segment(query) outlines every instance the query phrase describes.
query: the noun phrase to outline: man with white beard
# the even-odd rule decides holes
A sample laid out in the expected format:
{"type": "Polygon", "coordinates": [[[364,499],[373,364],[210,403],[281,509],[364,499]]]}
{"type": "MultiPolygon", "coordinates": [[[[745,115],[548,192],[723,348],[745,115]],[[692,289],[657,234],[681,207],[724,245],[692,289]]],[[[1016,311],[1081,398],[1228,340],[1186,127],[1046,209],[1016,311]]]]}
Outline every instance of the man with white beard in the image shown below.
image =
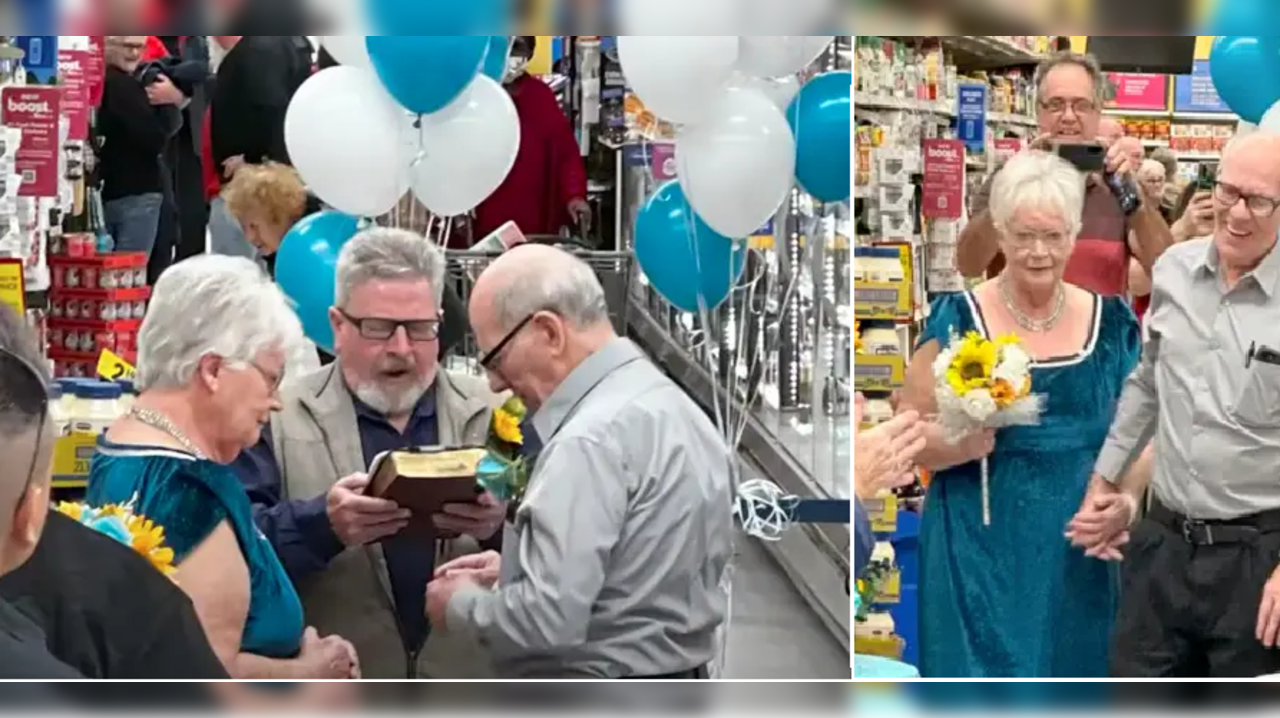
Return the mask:
{"type": "MultiPolygon", "coordinates": [[[[365,495],[369,480],[364,471],[380,452],[414,447],[484,445],[497,398],[482,379],[452,374],[437,366],[445,261],[442,252],[419,235],[404,230],[377,228],[359,234],[344,246],[337,265],[336,305],[330,309],[337,359],[332,365],[288,381],[281,395],[282,410],[274,416],[259,445],[243,453],[235,464],[254,504],[258,526],[275,547],[303,601],[307,622],[322,632],[347,636],[358,652],[364,677],[386,679],[483,677],[488,665],[477,646],[444,646],[442,634],[424,651],[430,631],[424,612],[425,587],[433,574],[437,545],[429,536],[397,535],[406,525],[410,512],[389,501],[365,495]]],[[[472,504],[451,504],[433,520],[438,529],[471,536],[490,549],[499,546],[506,507],[485,494],[472,504]]]]}

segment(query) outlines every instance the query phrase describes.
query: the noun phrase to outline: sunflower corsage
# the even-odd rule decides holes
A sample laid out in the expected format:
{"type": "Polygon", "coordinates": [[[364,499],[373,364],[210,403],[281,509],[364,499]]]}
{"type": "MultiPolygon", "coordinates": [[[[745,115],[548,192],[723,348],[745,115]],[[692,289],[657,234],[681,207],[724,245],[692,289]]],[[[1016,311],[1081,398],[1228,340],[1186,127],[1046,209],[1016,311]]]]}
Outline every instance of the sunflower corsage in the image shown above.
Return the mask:
{"type": "Polygon", "coordinates": [[[96,508],[83,503],[59,502],[55,507],[58,512],[80,523],[129,547],[150,561],[153,566],[163,574],[172,578],[177,570],[173,565],[174,551],[165,545],[164,529],[149,519],[134,513],[130,506],[114,504],[96,508]]]}
{"type": "Polygon", "coordinates": [[[518,502],[523,495],[529,478],[529,465],[522,453],[524,441],[521,425],[527,413],[525,406],[518,398],[512,397],[494,411],[486,444],[487,454],[482,460],[477,471],[477,480],[482,487],[500,501],[518,502]]]}
{"type": "MultiPolygon", "coordinates": [[[[1031,358],[1016,335],[1008,334],[991,341],[977,332],[969,332],[962,338],[953,333],[950,342],[939,354],[933,365],[938,411],[938,420],[947,441],[954,443],[981,429],[1038,424],[1043,398],[1032,393],[1031,358]]],[[[989,476],[988,460],[984,458],[981,463],[983,525],[990,525],[989,476]]]]}

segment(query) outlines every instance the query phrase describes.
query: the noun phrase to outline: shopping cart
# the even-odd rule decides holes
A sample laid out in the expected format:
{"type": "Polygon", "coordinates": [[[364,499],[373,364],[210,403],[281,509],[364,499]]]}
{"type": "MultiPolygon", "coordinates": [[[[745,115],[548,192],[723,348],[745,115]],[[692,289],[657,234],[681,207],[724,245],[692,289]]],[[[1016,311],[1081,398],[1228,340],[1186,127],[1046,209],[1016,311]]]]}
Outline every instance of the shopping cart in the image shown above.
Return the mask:
{"type": "MultiPolygon", "coordinates": [[[[634,258],[630,252],[605,251],[592,250],[582,242],[556,235],[527,237],[527,242],[553,245],[575,254],[592,268],[600,280],[604,290],[610,318],[619,335],[625,336],[628,329],[627,308],[633,274],[634,258]]],[[[445,251],[447,266],[446,278],[458,292],[464,303],[469,304],[472,286],[479,276],[501,253],[483,253],[451,249],[445,251]]],[[[451,361],[451,368],[481,373],[478,363],[479,355],[472,333],[469,329],[466,337],[451,361]]]]}

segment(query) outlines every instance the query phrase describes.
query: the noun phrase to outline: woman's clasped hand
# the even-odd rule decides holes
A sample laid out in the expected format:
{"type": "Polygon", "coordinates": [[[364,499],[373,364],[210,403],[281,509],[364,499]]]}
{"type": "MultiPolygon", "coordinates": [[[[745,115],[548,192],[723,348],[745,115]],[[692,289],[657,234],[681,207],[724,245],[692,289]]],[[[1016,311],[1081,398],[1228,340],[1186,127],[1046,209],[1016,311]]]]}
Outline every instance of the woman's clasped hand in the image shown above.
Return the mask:
{"type": "Polygon", "coordinates": [[[315,628],[309,626],[304,633],[300,652],[298,658],[309,678],[330,680],[353,679],[360,679],[360,672],[358,658],[354,647],[347,641],[338,636],[329,636],[321,637],[315,628]]]}

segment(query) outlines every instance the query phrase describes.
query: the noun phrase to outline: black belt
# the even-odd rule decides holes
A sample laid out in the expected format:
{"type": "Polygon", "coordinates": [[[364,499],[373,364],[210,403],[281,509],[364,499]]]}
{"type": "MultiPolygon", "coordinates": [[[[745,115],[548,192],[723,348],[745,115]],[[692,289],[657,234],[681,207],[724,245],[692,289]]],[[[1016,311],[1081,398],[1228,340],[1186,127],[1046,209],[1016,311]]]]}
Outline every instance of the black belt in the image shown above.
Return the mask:
{"type": "Polygon", "coordinates": [[[1178,514],[1154,500],[1147,515],[1151,519],[1180,534],[1187,543],[1199,546],[1209,546],[1217,544],[1244,543],[1252,542],[1264,534],[1280,532],[1280,509],[1228,520],[1198,520],[1178,514]]]}

